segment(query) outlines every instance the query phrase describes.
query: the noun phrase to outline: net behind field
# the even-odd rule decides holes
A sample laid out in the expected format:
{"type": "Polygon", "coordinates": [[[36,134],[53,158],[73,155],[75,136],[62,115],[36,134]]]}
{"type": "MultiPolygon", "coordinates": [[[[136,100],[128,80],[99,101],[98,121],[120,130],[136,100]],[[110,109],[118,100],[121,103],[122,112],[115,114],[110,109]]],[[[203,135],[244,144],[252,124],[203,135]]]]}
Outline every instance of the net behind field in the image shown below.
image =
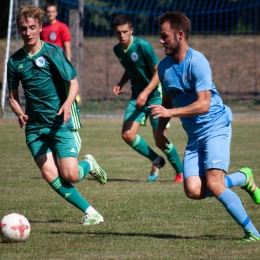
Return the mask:
{"type": "MultiPolygon", "coordinates": [[[[148,1],[85,1],[84,6],[75,1],[59,0],[59,15],[58,19],[66,23],[70,26],[72,37],[72,62],[78,73],[78,79],[80,83],[80,94],[81,98],[80,107],[82,117],[107,117],[122,116],[131,94],[131,87],[129,83],[124,86],[124,93],[118,98],[113,95],[113,87],[120,79],[124,71],[121,65],[113,53],[113,46],[118,42],[111,28],[112,21],[115,16],[122,13],[127,13],[134,21],[134,35],[147,39],[153,46],[160,59],[164,57],[164,49],[159,43],[158,26],[156,18],[165,11],[181,10],[192,20],[192,33],[189,39],[189,46],[203,53],[209,61],[212,69],[213,81],[225,103],[231,107],[234,113],[246,115],[259,115],[260,111],[259,58],[260,1],[249,0],[245,1],[240,0],[232,1],[221,0],[217,1],[210,0],[204,1],[171,1],[148,1]]],[[[12,29],[10,54],[22,46],[14,23],[12,29]]],[[[6,116],[12,115],[6,97],[5,112],[6,116]]],[[[14,8],[19,7],[22,1],[14,1],[14,8]]],[[[40,0],[39,5],[43,8],[44,2],[40,0]]],[[[23,101],[23,90],[20,95],[23,101]]],[[[15,14],[17,9],[13,9],[15,14]]]]}

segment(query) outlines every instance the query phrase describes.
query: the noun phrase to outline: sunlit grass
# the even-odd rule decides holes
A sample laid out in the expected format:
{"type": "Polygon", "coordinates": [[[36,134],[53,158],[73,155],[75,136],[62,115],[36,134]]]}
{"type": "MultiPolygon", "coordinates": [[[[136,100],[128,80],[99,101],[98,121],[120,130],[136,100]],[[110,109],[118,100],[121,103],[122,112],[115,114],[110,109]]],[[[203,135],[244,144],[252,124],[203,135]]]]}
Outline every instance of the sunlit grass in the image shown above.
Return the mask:
{"type": "MultiPolygon", "coordinates": [[[[243,244],[237,244],[237,240],[243,236],[242,230],[228,214],[219,202],[214,199],[208,199],[201,201],[192,201],[184,195],[182,184],[173,184],[173,170],[168,164],[163,168],[157,181],[153,183],[146,182],[151,166],[150,162],[136,153],[122,141],[120,137],[122,118],[116,119],[82,119],[83,129],[80,131],[83,145],[79,158],[81,158],[87,153],[92,153],[108,174],[108,183],[102,187],[95,181],[90,176],[76,185],[81,194],[104,216],[105,222],[99,225],[91,227],[80,226],[80,221],[82,213],[59,197],[42,178],[25,143],[24,132],[19,130],[17,120],[0,119],[0,127],[1,131],[0,140],[1,153],[0,160],[0,181],[1,185],[0,208],[0,218],[11,212],[18,212],[25,215],[31,223],[31,235],[25,243],[19,244],[8,244],[0,243],[0,259],[148,259],[259,259],[260,249],[259,243],[243,244]]],[[[243,166],[250,166],[254,170],[256,182],[260,184],[260,170],[259,153],[260,149],[259,118],[252,119],[238,118],[233,124],[233,133],[230,172],[236,171],[243,166]]],[[[181,159],[185,148],[187,138],[178,120],[172,120],[168,138],[177,146],[181,159]]],[[[249,196],[242,189],[236,188],[234,190],[240,197],[255,226],[260,227],[260,208],[252,202],[249,196]]],[[[162,154],[155,146],[152,137],[150,125],[140,128],[140,133],[156,151],[162,154]]]]}

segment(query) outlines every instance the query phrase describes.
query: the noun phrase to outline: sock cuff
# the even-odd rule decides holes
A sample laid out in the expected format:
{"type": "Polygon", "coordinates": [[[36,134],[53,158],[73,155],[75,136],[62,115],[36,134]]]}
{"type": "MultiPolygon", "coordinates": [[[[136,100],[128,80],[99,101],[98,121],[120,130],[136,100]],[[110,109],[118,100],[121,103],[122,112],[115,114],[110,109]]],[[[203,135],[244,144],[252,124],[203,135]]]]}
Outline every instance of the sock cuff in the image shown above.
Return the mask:
{"type": "Polygon", "coordinates": [[[135,147],[136,146],[140,143],[141,137],[138,135],[136,135],[135,139],[133,141],[130,145],[131,147],[135,147]]]}
{"type": "Polygon", "coordinates": [[[247,217],[244,222],[243,222],[241,226],[244,228],[245,228],[250,221],[251,221],[248,215],[247,217]]]}
{"type": "Polygon", "coordinates": [[[217,201],[218,200],[223,203],[227,195],[228,197],[230,190],[231,189],[226,188],[228,189],[226,189],[217,197],[217,201]]]}
{"type": "Polygon", "coordinates": [[[233,185],[232,181],[230,177],[226,175],[224,179],[225,180],[225,184],[228,188],[233,187],[233,185]]]}
{"type": "Polygon", "coordinates": [[[62,185],[64,181],[61,176],[58,176],[54,181],[50,183],[50,186],[55,190],[59,189],[62,185]]]}
{"type": "Polygon", "coordinates": [[[79,175],[78,181],[82,180],[84,177],[84,171],[81,165],[79,163],[78,166],[78,177],[79,175]]]}
{"type": "Polygon", "coordinates": [[[167,146],[169,149],[162,150],[164,154],[168,154],[172,151],[173,147],[174,147],[172,143],[168,143],[170,144],[167,144],[167,146]]]}

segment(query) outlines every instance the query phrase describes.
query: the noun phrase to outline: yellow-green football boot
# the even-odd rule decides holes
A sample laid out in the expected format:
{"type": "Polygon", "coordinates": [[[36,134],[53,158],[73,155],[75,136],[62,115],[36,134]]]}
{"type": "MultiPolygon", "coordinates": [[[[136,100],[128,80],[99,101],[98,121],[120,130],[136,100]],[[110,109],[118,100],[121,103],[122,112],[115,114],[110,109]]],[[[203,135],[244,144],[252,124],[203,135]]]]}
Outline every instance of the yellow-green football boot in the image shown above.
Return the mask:
{"type": "Polygon", "coordinates": [[[260,204],[260,190],[256,185],[255,183],[253,174],[251,169],[247,167],[245,167],[239,170],[239,172],[241,172],[245,174],[246,176],[246,181],[244,185],[240,187],[243,189],[249,194],[252,199],[256,204],[260,204]]]}

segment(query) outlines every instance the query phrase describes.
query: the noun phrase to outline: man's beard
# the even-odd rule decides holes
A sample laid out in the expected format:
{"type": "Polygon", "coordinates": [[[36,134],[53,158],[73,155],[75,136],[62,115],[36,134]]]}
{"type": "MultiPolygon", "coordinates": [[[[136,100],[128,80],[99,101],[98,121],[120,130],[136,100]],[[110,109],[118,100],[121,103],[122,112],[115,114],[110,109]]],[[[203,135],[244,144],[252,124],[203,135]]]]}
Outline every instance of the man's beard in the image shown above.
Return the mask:
{"type": "Polygon", "coordinates": [[[180,48],[180,43],[177,38],[176,33],[174,36],[174,45],[167,49],[170,51],[165,55],[169,56],[173,56],[177,54],[180,48]]]}
{"type": "Polygon", "coordinates": [[[165,54],[168,56],[173,56],[177,54],[180,48],[180,42],[176,42],[173,47],[168,48],[169,52],[165,54]]]}

